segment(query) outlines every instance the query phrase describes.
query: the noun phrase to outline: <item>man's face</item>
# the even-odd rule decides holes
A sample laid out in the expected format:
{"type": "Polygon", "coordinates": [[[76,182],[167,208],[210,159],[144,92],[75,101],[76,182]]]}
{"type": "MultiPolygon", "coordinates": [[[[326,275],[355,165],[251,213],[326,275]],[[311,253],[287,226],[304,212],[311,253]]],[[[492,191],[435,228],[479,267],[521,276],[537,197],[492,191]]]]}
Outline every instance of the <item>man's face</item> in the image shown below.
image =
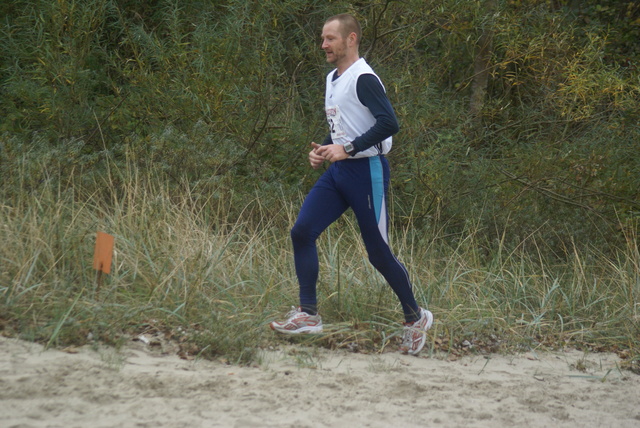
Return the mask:
{"type": "Polygon", "coordinates": [[[344,39],[340,31],[340,22],[336,20],[328,22],[324,25],[321,37],[322,39],[322,43],[321,48],[325,51],[327,62],[336,65],[340,62],[340,60],[346,57],[347,49],[347,39],[344,39]]]}

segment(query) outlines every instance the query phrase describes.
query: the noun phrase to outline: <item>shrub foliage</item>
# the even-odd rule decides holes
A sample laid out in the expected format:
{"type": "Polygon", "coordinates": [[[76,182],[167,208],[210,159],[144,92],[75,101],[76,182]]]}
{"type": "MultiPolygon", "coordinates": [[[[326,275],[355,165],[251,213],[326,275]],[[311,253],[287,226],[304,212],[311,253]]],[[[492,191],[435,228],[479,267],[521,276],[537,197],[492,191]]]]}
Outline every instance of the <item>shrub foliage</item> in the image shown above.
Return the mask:
{"type": "Polygon", "coordinates": [[[225,216],[259,224],[267,217],[284,230],[291,220],[281,201],[296,201],[318,174],[307,167],[308,143],[321,140],[327,131],[322,112],[324,76],[329,70],[319,45],[319,32],[326,17],[345,11],[357,15],[365,28],[361,52],[381,75],[402,127],[389,158],[393,164],[393,230],[410,230],[421,245],[440,238],[456,249],[473,229],[477,255],[490,264],[499,249],[530,250],[559,261],[571,261],[577,250],[593,249],[613,257],[637,235],[640,180],[640,73],[640,6],[633,1],[509,0],[468,1],[448,0],[419,0],[366,2],[281,0],[250,1],[104,0],[17,0],[0,4],[0,188],[5,209],[18,206],[26,194],[38,194],[44,185],[66,189],[71,181],[86,194],[112,201],[125,194],[130,178],[150,172],[166,178],[167,193],[182,196],[187,188],[190,200],[213,216],[224,206],[225,216]],[[259,197],[259,209],[245,209],[259,197]]]}

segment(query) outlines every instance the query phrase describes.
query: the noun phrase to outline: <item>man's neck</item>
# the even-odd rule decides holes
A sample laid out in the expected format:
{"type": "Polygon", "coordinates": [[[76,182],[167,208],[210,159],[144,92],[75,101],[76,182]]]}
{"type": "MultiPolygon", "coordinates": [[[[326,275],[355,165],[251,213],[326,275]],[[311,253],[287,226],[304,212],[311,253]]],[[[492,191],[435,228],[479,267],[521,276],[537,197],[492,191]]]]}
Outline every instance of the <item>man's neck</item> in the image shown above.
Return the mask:
{"type": "Polygon", "coordinates": [[[345,58],[345,59],[341,64],[337,64],[337,71],[338,75],[342,75],[348,68],[360,59],[359,55],[356,53],[355,55],[345,58]]]}

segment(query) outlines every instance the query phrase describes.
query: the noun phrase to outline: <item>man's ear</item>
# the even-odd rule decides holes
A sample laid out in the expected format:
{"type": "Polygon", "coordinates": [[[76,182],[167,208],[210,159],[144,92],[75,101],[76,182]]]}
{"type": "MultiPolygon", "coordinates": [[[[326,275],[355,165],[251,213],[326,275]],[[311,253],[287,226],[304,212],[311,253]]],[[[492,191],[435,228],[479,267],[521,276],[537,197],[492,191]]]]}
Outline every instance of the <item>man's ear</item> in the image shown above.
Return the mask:
{"type": "Polygon", "coordinates": [[[357,36],[355,32],[351,32],[348,37],[349,40],[355,45],[357,40],[357,36]]]}

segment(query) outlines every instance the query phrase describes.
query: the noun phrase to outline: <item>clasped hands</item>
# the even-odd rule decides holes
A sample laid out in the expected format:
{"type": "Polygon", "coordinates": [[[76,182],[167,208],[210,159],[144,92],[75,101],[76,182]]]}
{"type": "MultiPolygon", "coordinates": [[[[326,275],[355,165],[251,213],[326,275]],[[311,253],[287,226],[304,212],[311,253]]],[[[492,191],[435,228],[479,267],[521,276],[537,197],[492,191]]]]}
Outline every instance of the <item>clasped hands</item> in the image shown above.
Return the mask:
{"type": "Polygon", "coordinates": [[[342,145],[336,144],[331,144],[322,146],[314,142],[311,142],[312,149],[309,153],[309,160],[313,169],[317,169],[325,160],[331,162],[331,163],[342,160],[347,159],[349,156],[342,145]]]}

